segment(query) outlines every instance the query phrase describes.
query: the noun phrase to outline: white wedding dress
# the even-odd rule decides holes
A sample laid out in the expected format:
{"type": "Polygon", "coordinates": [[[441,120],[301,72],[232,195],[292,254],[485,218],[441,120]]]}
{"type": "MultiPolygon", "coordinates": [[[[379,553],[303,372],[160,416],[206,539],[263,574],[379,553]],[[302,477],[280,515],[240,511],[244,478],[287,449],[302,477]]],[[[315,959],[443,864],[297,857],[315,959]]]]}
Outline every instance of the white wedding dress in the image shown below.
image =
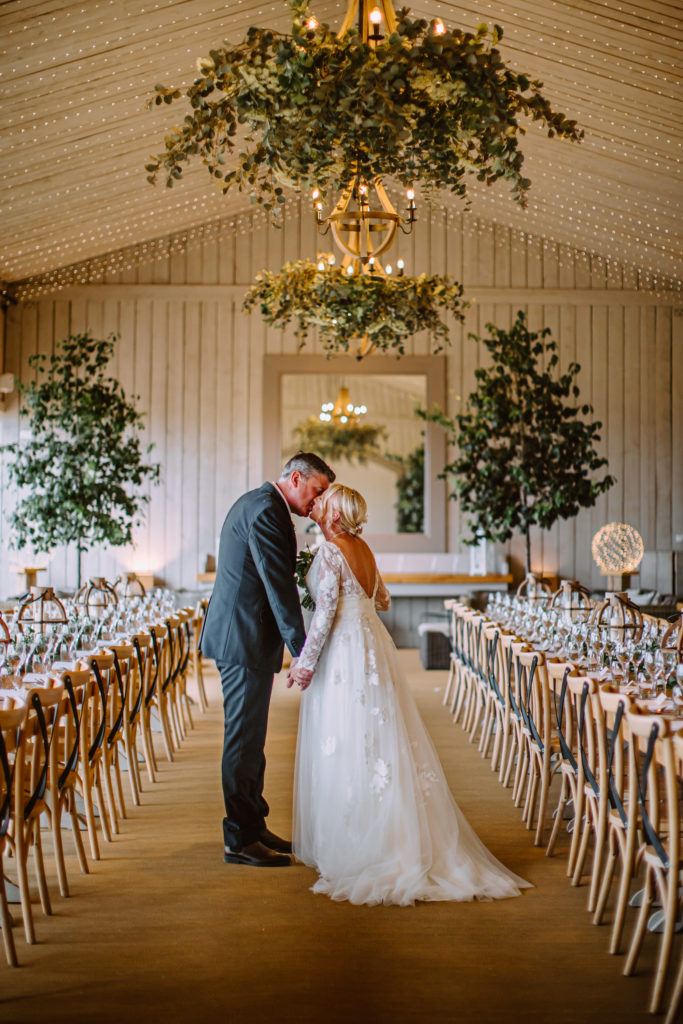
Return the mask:
{"type": "Polygon", "coordinates": [[[310,686],[302,695],[295,770],[293,846],[295,857],[321,874],[312,891],[357,904],[412,904],[417,900],[485,900],[515,896],[529,885],[498,862],[474,833],[451,795],[437,755],[397,662],[396,649],[376,610],[389,608],[390,598],[378,574],[372,598],[367,596],[337,545],[326,541],[320,548],[306,579],[316,607],[299,666],[316,669],[310,686]]]}

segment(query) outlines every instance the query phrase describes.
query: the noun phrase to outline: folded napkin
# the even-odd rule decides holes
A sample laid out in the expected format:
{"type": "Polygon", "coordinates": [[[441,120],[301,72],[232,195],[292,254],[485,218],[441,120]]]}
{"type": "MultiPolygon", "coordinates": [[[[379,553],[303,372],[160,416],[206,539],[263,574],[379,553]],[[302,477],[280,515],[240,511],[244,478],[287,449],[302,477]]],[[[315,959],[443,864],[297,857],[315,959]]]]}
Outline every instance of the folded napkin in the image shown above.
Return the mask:
{"type": "Polygon", "coordinates": [[[655,698],[647,701],[646,706],[649,711],[654,712],[663,710],[669,702],[669,700],[665,694],[660,694],[655,698]]]}
{"type": "Polygon", "coordinates": [[[24,686],[39,687],[49,688],[51,680],[49,674],[45,673],[25,673],[23,677],[23,682],[24,686]]]}
{"type": "Polygon", "coordinates": [[[52,666],[53,671],[76,671],[79,667],[79,661],[55,661],[52,666]]]}
{"type": "Polygon", "coordinates": [[[0,688],[0,700],[7,699],[11,699],[16,702],[22,704],[26,703],[27,693],[24,689],[12,689],[0,688]]]}

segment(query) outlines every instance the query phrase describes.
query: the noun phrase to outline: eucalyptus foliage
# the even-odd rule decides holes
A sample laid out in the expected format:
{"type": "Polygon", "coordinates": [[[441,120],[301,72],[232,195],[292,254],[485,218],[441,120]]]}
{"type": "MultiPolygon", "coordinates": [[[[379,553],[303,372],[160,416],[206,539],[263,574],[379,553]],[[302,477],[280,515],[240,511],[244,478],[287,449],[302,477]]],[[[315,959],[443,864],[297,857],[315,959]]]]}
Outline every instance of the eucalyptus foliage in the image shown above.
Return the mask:
{"type": "Polygon", "coordinates": [[[114,352],[116,336],[95,340],[88,331],[63,340],[49,359],[42,355],[30,356],[29,365],[39,378],[29,384],[17,383],[22,402],[20,413],[30,426],[31,440],[10,446],[15,456],[9,465],[9,479],[20,492],[19,499],[9,518],[14,547],[30,545],[39,551],[49,551],[62,544],[76,544],[78,555],[78,585],[81,581],[81,553],[99,543],[121,546],[133,542],[133,528],[142,522],[142,510],[150,496],[139,491],[147,482],[158,483],[160,466],[144,462],[140,436],[144,420],[118,382],[105,374],[114,352]]]}
{"type": "Polygon", "coordinates": [[[363,339],[365,343],[357,354],[358,359],[375,349],[405,354],[404,341],[421,330],[431,331],[433,351],[438,353],[449,340],[449,327],[439,316],[439,309],[446,309],[460,322],[469,303],[461,300],[463,286],[447,277],[423,274],[416,277],[373,274],[347,274],[341,267],[330,267],[324,259],[325,270],[318,270],[318,263],[310,260],[287,262],[280,272],[261,271],[245,297],[243,308],[249,312],[258,304],[262,317],[270,325],[283,329],[294,320],[300,344],[305,344],[311,329],[317,327],[319,340],[328,355],[339,352],[348,352],[353,343],[363,339]]]}
{"type": "MultiPolygon", "coordinates": [[[[197,156],[225,191],[235,188],[249,192],[252,200],[275,212],[284,201],[283,185],[303,190],[339,190],[358,174],[368,182],[379,176],[465,196],[468,172],[489,185],[502,178],[510,182],[514,198],[523,205],[531,182],[523,176],[519,138],[525,131],[521,118],[538,122],[548,135],[579,141],[583,135],[574,121],[553,110],[541,91],[542,83],[507,67],[497,47],[504,33],[499,26],[479,25],[474,33],[454,28],[438,35],[434,22],[409,19],[407,8],[399,12],[397,29],[373,48],[352,28],[340,40],[326,24],[308,30],[309,0],[291,0],[293,19],[291,36],[252,26],[241,43],[225,44],[197,62],[199,76],[184,94],[190,106],[181,123],[166,136],[164,152],[152,157],[146,167],[151,184],[162,174],[168,187],[180,179],[188,162],[197,156]]],[[[180,89],[158,84],[150,105],[170,104],[184,96],[180,89]]]]}
{"type": "Polygon", "coordinates": [[[576,379],[581,367],[574,361],[560,374],[556,341],[548,340],[550,328],[530,333],[521,310],[509,332],[488,324],[489,337],[468,336],[474,342],[481,341],[490,354],[491,365],[474,371],[478,387],[468,398],[465,412],[450,420],[437,408],[418,414],[445,427],[458,454],[440,476],[454,478],[454,492],[450,497],[459,498],[462,510],[469,516],[472,535],[465,543],[476,544],[482,538],[503,542],[519,531],[526,536],[526,570],[530,571],[530,527],[535,525],[547,530],[558,520],[573,517],[581,507],[590,507],[616,481],[609,473],[596,480],[594,474],[608,464],[596,451],[602,423],[582,419],[594,412],[591,405],[579,402],[579,390],[576,379]]]}
{"type": "Polygon", "coordinates": [[[364,423],[340,425],[333,422],[324,422],[314,415],[299,425],[293,431],[297,445],[301,450],[314,451],[327,461],[335,461],[341,459],[366,465],[369,455],[380,453],[380,440],[386,439],[386,431],[384,427],[364,423]]]}
{"type": "Polygon", "coordinates": [[[398,533],[422,533],[424,528],[424,494],[425,448],[423,442],[406,456],[387,453],[389,458],[400,464],[401,472],[396,482],[397,500],[395,506],[397,515],[396,528],[398,533]]]}

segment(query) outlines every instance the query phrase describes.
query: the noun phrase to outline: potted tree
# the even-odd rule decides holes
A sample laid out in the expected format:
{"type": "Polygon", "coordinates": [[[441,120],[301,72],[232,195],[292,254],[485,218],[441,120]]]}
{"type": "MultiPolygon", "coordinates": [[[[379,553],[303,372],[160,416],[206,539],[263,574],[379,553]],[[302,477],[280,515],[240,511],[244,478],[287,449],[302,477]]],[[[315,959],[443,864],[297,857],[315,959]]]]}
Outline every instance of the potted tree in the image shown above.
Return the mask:
{"type": "Polygon", "coordinates": [[[476,544],[482,539],[505,542],[518,530],[526,537],[526,573],[530,573],[530,528],[535,525],[547,530],[558,520],[573,517],[581,507],[589,507],[616,481],[611,475],[595,476],[608,463],[596,450],[602,423],[583,419],[593,413],[592,405],[579,402],[579,390],[576,379],[581,367],[573,361],[564,373],[559,373],[557,343],[549,338],[549,327],[535,333],[528,330],[524,313],[520,311],[509,332],[487,323],[488,337],[468,336],[473,341],[481,340],[490,354],[491,366],[476,369],[477,388],[468,397],[465,411],[450,420],[438,407],[419,414],[449,431],[449,442],[458,450],[454,459],[444,467],[441,477],[453,479],[453,498],[459,498],[462,510],[468,515],[471,535],[464,543],[476,544]]]}
{"type": "Polygon", "coordinates": [[[76,544],[78,584],[80,588],[82,553],[97,544],[124,545],[132,543],[134,527],[142,521],[142,512],[150,497],[142,489],[146,482],[158,483],[161,466],[145,461],[140,437],[144,417],[125,393],[119,382],[105,373],[113,354],[117,336],[97,340],[87,332],[71,336],[59,343],[53,356],[33,355],[28,362],[39,378],[29,384],[16,383],[22,400],[20,414],[30,425],[30,439],[10,446],[14,456],[9,465],[9,479],[19,492],[18,500],[9,517],[13,546],[19,548],[29,544],[39,551],[49,551],[61,544],[76,544]]]}

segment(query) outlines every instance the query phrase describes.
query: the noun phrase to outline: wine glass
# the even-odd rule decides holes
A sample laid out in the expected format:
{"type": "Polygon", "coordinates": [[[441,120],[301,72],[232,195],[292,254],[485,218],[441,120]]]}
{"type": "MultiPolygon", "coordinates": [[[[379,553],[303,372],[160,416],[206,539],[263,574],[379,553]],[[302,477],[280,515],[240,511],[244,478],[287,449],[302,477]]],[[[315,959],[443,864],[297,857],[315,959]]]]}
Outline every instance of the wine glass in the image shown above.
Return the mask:
{"type": "Polygon", "coordinates": [[[672,690],[672,696],[674,705],[674,709],[677,717],[683,717],[683,664],[678,664],[676,667],[675,683],[672,690]]]}

